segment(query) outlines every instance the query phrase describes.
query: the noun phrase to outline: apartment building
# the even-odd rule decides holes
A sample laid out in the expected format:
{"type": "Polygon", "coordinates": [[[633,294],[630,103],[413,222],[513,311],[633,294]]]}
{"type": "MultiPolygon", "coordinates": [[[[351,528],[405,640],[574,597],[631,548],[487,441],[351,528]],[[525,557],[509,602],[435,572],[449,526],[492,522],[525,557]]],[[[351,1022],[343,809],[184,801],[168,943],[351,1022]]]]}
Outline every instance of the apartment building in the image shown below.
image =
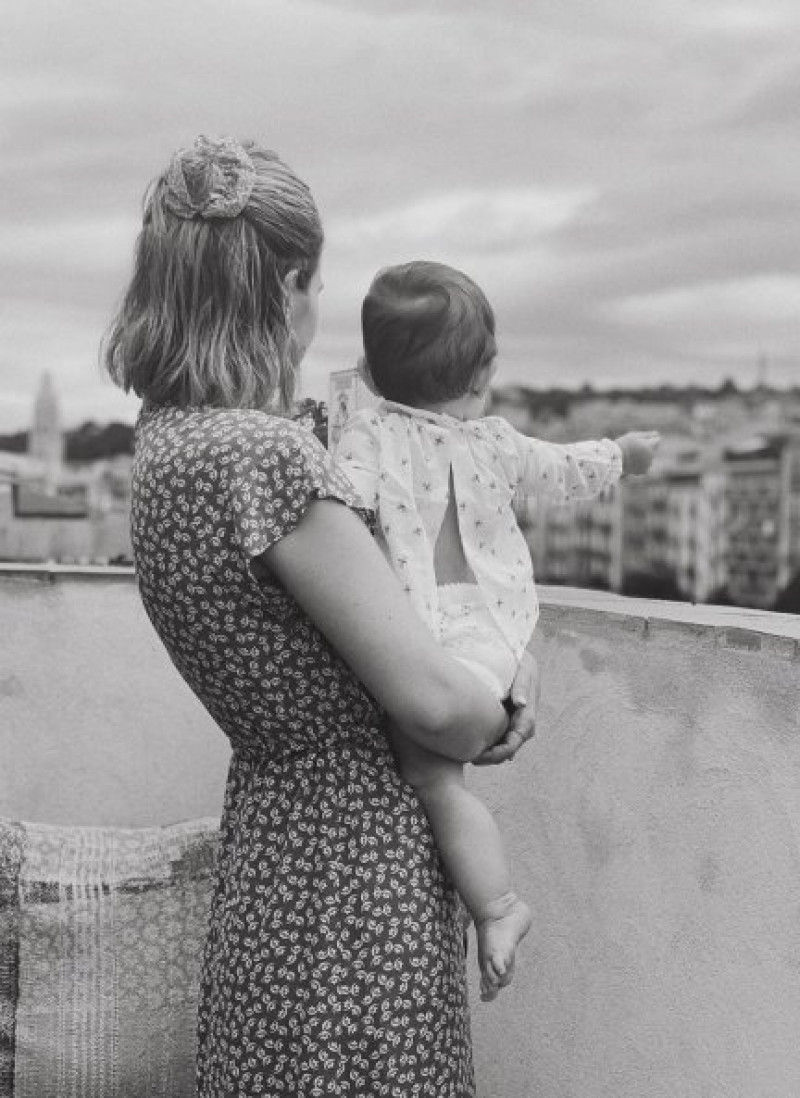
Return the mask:
{"type": "Polygon", "coordinates": [[[780,592],[800,569],[800,436],[785,434],[757,438],[726,449],[724,456],[726,488],[728,589],[733,600],[744,605],[769,608],[780,592]]]}

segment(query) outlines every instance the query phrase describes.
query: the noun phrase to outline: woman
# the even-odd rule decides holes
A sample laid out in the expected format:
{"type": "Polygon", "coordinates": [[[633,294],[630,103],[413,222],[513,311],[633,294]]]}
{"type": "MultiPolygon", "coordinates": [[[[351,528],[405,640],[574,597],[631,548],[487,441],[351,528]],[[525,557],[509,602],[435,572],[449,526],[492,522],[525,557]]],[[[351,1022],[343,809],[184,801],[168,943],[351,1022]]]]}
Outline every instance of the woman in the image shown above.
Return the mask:
{"type": "Polygon", "coordinates": [[[192,149],[179,151],[148,194],[131,283],[106,342],[105,359],[113,379],[145,399],[137,427],[132,510],[133,543],[141,594],[148,615],[182,676],[231,740],[232,749],[201,994],[198,1069],[200,1094],[446,1098],[474,1093],[459,907],[442,869],[420,804],[397,770],[382,729],[386,712],[417,741],[457,760],[501,761],[532,734],[532,709],[521,709],[509,729],[504,709],[463,668],[443,655],[413,611],[356,511],[353,491],[309,430],[289,420],[296,368],[316,331],[323,233],[308,188],[273,154],[255,145],[199,138],[192,149]]]}

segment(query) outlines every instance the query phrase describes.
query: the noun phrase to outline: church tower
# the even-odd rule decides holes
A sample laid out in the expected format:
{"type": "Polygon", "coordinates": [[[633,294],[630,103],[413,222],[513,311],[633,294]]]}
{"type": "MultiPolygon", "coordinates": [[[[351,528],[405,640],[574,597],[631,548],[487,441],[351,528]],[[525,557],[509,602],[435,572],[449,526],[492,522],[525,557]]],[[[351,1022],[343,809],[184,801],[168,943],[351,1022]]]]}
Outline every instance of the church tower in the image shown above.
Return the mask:
{"type": "Polygon", "coordinates": [[[29,437],[28,453],[44,465],[46,482],[47,487],[51,490],[55,488],[60,476],[64,454],[64,439],[61,427],[58,400],[50,373],[44,372],[34,405],[33,422],[29,437]]]}

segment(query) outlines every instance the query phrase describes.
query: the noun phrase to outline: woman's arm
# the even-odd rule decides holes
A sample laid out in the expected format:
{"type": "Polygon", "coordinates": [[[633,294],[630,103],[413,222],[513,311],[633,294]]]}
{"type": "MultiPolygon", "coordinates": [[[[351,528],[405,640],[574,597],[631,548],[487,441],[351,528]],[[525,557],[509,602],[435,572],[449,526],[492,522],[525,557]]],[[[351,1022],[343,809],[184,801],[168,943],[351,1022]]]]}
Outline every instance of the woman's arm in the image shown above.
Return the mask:
{"type": "Polygon", "coordinates": [[[446,655],[412,607],[363,523],[347,507],[327,499],[312,502],[296,528],[263,553],[263,560],[401,729],[410,737],[439,754],[464,762],[474,759],[504,734],[508,718],[501,704],[456,661],[446,655]]]}

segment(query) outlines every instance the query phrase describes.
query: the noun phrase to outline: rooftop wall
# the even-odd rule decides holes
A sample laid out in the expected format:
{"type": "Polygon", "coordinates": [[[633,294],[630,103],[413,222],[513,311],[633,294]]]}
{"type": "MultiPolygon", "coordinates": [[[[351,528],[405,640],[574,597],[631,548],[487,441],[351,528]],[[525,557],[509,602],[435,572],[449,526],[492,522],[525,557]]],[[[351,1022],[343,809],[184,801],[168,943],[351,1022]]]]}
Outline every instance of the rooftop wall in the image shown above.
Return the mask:
{"type": "Polygon", "coordinates": [[[130,569],[81,569],[10,566],[0,570],[0,815],[44,823],[104,825],[135,827],[215,815],[220,812],[228,758],[227,741],[171,665],[142,608],[130,569]]]}
{"type": "Polygon", "coordinates": [[[635,603],[605,596],[546,605],[539,641],[544,679],[538,740],[513,765],[475,775],[474,787],[483,792],[508,840],[521,890],[534,910],[533,931],[523,946],[516,983],[492,1011],[478,1005],[474,1016],[484,1095],[520,1098],[784,1098],[800,1094],[800,793],[800,672],[797,619],[635,603]]]}
{"type": "MultiPolygon", "coordinates": [[[[544,677],[538,739],[511,765],[472,773],[471,782],[493,808],[509,845],[520,890],[534,910],[534,926],[521,951],[516,982],[494,1005],[475,1004],[474,1026],[480,1093],[489,1098],[790,1098],[800,1092],[800,921],[800,618],[710,608],[696,608],[549,589],[537,640],[544,677]]],[[[142,826],[218,813],[227,761],[226,742],[169,664],[144,615],[128,572],[0,569],[0,814],[45,822],[142,826]]]]}

